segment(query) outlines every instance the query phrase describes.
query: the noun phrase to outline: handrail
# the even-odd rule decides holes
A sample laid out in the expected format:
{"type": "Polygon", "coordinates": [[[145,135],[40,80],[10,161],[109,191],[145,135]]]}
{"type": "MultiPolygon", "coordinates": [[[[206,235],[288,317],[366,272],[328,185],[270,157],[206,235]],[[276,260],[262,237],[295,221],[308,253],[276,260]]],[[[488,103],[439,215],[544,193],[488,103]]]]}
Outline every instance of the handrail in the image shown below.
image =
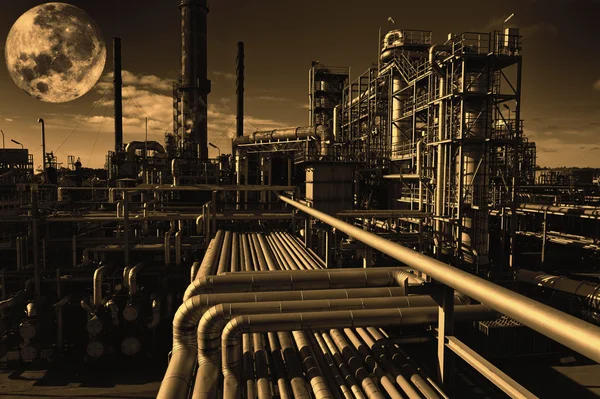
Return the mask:
{"type": "Polygon", "coordinates": [[[345,233],[379,251],[417,270],[426,274],[439,282],[459,291],[496,310],[501,312],[540,333],[581,354],[595,361],[600,363],[600,328],[584,321],[474,275],[429,257],[351,225],[317,210],[303,205],[280,194],[279,199],[288,204],[345,233]]]}

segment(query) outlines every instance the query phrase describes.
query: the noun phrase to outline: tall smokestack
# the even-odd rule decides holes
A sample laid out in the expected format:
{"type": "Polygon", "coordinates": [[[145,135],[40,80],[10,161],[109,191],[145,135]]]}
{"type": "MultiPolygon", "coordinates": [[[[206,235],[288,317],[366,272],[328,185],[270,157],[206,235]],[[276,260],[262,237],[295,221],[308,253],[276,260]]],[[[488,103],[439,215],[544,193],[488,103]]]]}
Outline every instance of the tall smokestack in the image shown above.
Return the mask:
{"type": "Polygon", "coordinates": [[[182,85],[181,89],[182,95],[182,124],[185,130],[184,139],[192,153],[202,160],[208,159],[207,136],[207,98],[212,86],[207,78],[207,17],[208,11],[207,0],[180,0],[180,7],[182,18],[182,85]]]}
{"type": "Polygon", "coordinates": [[[115,152],[121,151],[123,146],[123,137],[122,114],[122,69],[121,46],[121,38],[113,37],[113,66],[114,74],[113,78],[114,96],[114,110],[115,132],[115,152]]]}
{"type": "Polygon", "coordinates": [[[237,137],[243,136],[244,105],[244,42],[238,42],[237,45],[238,49],[236,74],[237,78],[236,83],[237,107],[237,112],[236,121],[237,119],[236,133],[237,137]]]}

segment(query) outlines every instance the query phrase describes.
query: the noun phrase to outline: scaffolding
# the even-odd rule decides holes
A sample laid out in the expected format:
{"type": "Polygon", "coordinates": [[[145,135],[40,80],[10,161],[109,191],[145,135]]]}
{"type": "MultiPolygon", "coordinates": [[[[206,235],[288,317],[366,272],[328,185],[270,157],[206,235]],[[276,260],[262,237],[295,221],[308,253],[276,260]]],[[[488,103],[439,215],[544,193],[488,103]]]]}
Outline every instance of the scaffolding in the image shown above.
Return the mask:
{"type": "Polygon", "coordinates": [[[426,212],[434,215],[426,226],[435,238],[434,252],[440,257],[478,266],[488,264],[488,213],[491,208],[514,207],[517,185],[531,180],[535,166],[535,144],[522,137],[523,124],[520,118],[521,64],[521,39],[516,29],[488,33],[468,32],[452,36],[442,45],[433,45],[430,30],[391,30],[382,38],[379,64],[369,69],[345,87],[342,96],[339,140],[366,168],[379,167],[383,172],[383,178],[392,180],[390,186],[395,208],[426,212]]]}

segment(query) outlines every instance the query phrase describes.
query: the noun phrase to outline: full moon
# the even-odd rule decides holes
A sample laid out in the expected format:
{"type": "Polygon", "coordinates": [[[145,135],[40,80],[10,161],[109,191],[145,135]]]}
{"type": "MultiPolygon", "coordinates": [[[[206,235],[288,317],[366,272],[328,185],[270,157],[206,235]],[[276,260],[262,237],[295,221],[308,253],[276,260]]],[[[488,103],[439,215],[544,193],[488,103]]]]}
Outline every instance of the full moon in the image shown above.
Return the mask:
{"type": "Polygon", "coordinates": [[[103,71],[106,60],[106,47],[99,28],[89,15],[79,8],[65,3],[52,2],[37,6],[24,13],[13,25],[8,35],[5,48],[5,57],[8,70],[16,85],[30,95],[42,101],[54,103],[61,103],[75,100],[90,91],[98,81],[103,71]]]}

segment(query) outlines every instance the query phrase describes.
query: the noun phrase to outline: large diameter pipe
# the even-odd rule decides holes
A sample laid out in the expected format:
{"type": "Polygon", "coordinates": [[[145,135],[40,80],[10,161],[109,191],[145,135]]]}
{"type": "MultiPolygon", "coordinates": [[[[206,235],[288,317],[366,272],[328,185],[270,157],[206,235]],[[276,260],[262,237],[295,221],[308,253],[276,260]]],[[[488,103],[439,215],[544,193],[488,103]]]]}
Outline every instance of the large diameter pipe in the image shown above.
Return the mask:
{"type": "Polygon", "coordinates": [[[474,275],[441,262],[351,225],[317,210],[310,208],[281,195],[278,197],[283,201],[387,255],[455,289],[543,334],[569,348],[600,363],[600,328],[495,284],[474,275]]]}
{"type": "Polygon", "coordinates": [[[104,265],[97,268],[94,273],[93,280],[93,301],[92,305],[97,309],[102,307],[102,298],[103,300],[102,290],[103,280],[105,272],[113,265],[104,265]]]}
{"type": "MultiPolygon", "coordinates": [[[[223,399],[239,399],[241,394],[240,384],[241,348],[241,342],[242,334],[247,333],[278,331],[300,331],[324,328],[350,328],[376,326],[404,326],[429,324],[437,322],[439,307],[433,307],[400,309],[380,309],[345,311],[315,312],[280,314],[238,316],[229,321],[223,330],[221,338],[222,370],[224,378],[224,384],[223,399]]],[[[467,305],[455,309],[455,320],[472,320],[489,319],[491,315],[497,317],[486,305],[467,305]]]]}
{"type": "Polygon", "coordinates": [[[299,291],[289,291],[249,293],[226,293],[194,296],[184,302],[177,311],[173,320],[173,337],[172,356],[165,374],[157,397],[163,399],[169,398],[174,399],[187,395],[197,358],[196,328],[202,316],[207,309],[221,303],[242,303],[275,301],[325,299],[365,298],[370,297],[392,297],[404,295],[404,288],[396,287],[388,288],[369,288],[299,291]]]}
{"type": "Polygon", "coordinates": [[[185,292],[188,298],[203,293],[236,292],[275,291],[298,290],[315,290],[340,288],[385,287],[398,286],[407,288],[411,274],[402,269],[394,270],[361,269],[347,270],[342,273],[322,269],[318,270],[293,270],[285,272],[264,272],[246,273],[212,276],[196,279],[188,288],[189,292],[185,292]]]}
{"type": "MultiPolygon", "coordinates": [[[[193,399],[209,399],[215,397],[216,393],[220,364],[218,338],[227,322],[237,316],[249,314],[255,315],[266,314],[304,312],[398,308],[435,306],[437,302],[430,296],[423,296],[334,299],[279,301],[269,301],[241,303],[225,303],[214,306],[205,311],[198,324],[197,334],[198,346],[198,357],[199,369],[196,376],[193,399]]],[[[464,303],[464,297],[455,294],[455,304],[464,303]]]]}
{"type": "Polygon", "coordinates": [[[581,281],[569,279],[563,276],[559,276],[549,275],[542,272],[531,271],[529,270],[521,269],[517,271],[517,280],[523,282],[539,286],[574,295],[584,299],[586,305],[596,311],[600,311],[600,285],[585,281],[581,281]]]}

